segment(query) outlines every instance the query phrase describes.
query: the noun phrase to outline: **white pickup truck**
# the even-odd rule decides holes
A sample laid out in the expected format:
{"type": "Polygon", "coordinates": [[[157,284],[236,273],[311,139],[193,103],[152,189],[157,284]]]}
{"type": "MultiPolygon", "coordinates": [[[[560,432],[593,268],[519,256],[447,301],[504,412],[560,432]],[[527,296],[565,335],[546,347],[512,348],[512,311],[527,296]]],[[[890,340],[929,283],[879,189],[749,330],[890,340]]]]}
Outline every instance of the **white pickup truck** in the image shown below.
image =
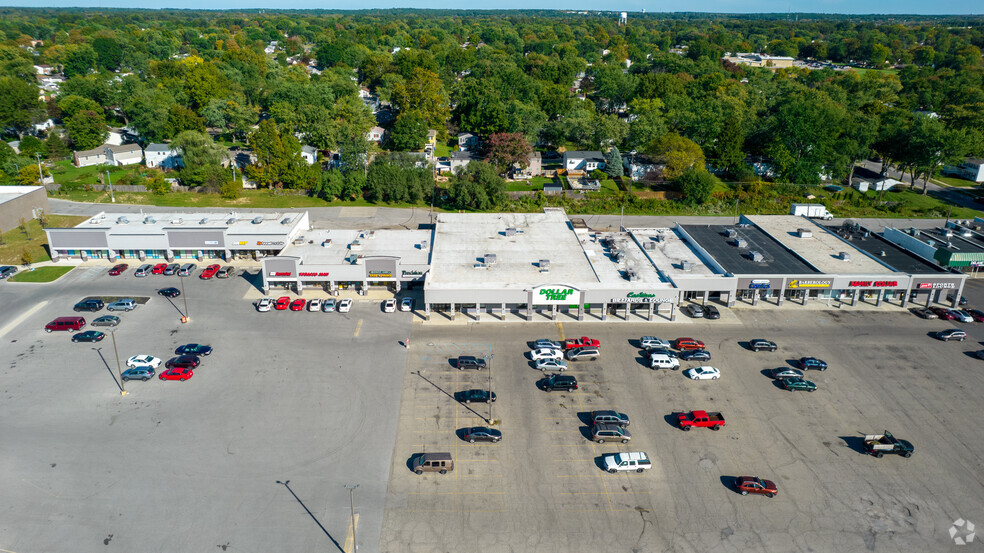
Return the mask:
{"type": "Polygon", "coordinates": [[[646,452],[628,452],[626,453],[621,453],[605,456],[603,460],[605,468],[609,473],[614,473],[622,471],[635,471],[640,473],[653,467],[646,452]]]}

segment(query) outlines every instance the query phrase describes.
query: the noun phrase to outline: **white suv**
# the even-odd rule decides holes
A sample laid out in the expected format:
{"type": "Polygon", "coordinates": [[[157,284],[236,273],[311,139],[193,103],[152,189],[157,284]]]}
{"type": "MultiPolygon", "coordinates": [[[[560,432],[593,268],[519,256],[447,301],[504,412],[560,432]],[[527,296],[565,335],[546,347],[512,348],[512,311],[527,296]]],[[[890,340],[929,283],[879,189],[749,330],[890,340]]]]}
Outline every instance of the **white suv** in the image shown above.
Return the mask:
{"type": "Polygon", "coordinates": [[[651,336],[644,336],[640,338],[641,347],[644,349],[665,348],[669,349],[671,346],[670,342],[666,340],[651,336]]]}
{"type": "Polygon", "coordinates": [[[271,310],[273,303],[273,299],[266,297],[260,300],[256,305],[257,311],[262,312],[267,312],[271,310]]]}

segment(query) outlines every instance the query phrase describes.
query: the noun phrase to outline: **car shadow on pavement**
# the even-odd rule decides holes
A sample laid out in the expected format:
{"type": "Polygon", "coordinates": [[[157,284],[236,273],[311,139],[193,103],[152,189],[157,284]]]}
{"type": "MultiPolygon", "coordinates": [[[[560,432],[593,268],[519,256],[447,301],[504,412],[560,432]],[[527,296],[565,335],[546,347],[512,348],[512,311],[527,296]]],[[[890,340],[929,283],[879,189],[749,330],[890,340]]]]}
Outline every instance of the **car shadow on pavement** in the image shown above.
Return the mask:
{"type": "MultiPolygon", "coordinates": [[[[762,369],[760,372],[762,375],[770,379],[774,380],[772,376],[772,372],[776,369],[762,369]]],[[[780,369],[785,369],[785,367],[780,367],[780,369]]]]}
{"type": "Polygon", "coordinates": [[[417,459],[425,453],[414,453],[407,459],[406,466],[410,472],[414,472],[414,467],[417,459]]]}
{"type": "Polygon", "coordinates": [[[594,441],[593,440],[592,431],[591,433],[592,427],[590,426],[579,426],[579,430],[582,436],[590,442],[594,441]]]}
{"type": "Polygon", "coordinates": [[[736,490],[735,483],[737,476],[720,475],[720,481],[722,485],[734,493],[740,496],[740,492],[736,490]]]}
{"type": "Polygon", "coordinates": [[[577,415],[578,420],[584,425],[590,426],[592,423],[592,412],[578,412],[577,415]]]}
{"type": "Polygon", "coordinates": [[[671,427],[679,429],[678,418],[679,412],[672,412],[663,416],[664,420],[671,427]]]}
{"type": "Polygon", "coordinates": [[[594,458],[595,465],[602,471],[607,472],[604,462],[604,459],[606,456],[616,454],[617,452],[607,453],[601,455],[594,458]]]}
{"type": "Polygon", "coordinates": [[[117,379],[117,375],[113,373],[111,368],[107,361],[101,352],[101,348],[90,348],[97,352],[104,365],[119,389],[122,392],[124,389],[121,383],[117,379]]]}
{"type": "Polygon", "coordinates": [[[645,354],[646,353],[644,353],[637,357],[636,356],[636,361],[641,365],[646,368],[651,368],[649,360],[645,354]]]}
{"type": "Polygon", "coordinates": [[[751,342],[749,341],[740,341],[736,343],[739,347],[747,351],[754,351],[751,346],[751,342]]]}
{"type": "Polygon", "coordinates": [[[866,453],[863,447],[864,440],[862,436],[838,436],[844,442],[846,446],[852,450],[862,454],[866,453]]]}
{"type": "Polygon", "coordinates": [[[778,389],[784,391],[789,391],[783,387],[782,382],[780,379],[773,379],[772,382],[773,386],[778,389]]]}
{"type": "Polygon", "coordinates": [[[965,351],[964,354],[969,357],[973,359],[980,359],[977,355],[977,351],[975,350],[971,350],[973,351],[965,351]]]}
{"type": "Polygon", "coordinates": [[[800,367],[799,360],[797,359],[786,359],[785,361],[787,365],[788,365],[793,368],[799,369],[800,367]]]}

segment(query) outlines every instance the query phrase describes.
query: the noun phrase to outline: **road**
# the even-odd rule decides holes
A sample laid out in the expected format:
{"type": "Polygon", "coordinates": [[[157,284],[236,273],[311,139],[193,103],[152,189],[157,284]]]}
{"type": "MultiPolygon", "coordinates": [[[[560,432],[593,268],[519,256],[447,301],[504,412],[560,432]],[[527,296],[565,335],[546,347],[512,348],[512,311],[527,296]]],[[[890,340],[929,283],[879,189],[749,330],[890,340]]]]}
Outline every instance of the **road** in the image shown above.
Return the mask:
{"type": "MultiPolygon", "coordinates": [[[[323,207],[319,208],[295,208],[308,212],[315,228],[332,229],[356,229],[417,228],[432,221],[429,209],[417,208],[406,209],[379,207],[323,207]]],[[[92,216],[104,211],[123,213],[173,213],[177,212],[196,213],[267,213],[288,211],[284,209],[249,209],[209,208],[181,209],[168,207],[121,204],[96,204],[70,201],[51,198],[49,202],[52,214],[92,216]]],[[[583,218],[589,227],[597,229],[616,229],[620,223],[626,227],[670,227],[677,223],[692,225],[697,224],[725,224],[734,222],[734,216],[623,216],[615,215],[582,215],[574,214],[570,216],[583,218]]],[[[873,230],[879,231],[886,226],[928,228],[943,226],[944,219],[913,219],[869,218],[856,220],[873,230]]],[[[834,219],[832,223],[837,224],[847,219],[834,219]]]]}
{"type": "MultiPolygon", "coordinates": [[[[962,189],[954,187],[941,186],[930,181],[926,187],[928,195],[935,197],[949,203],[962,207],[979,210],[981,206],[973,201],[973,196],[966,193],[962,189]]],[[[890,167],[885,173],[890,177],[899,180],[908,185],[913,179],[909,173],[901,174],[897,169],[890,167]]],[[[881,172],[883,165],[881,162],[875,162],[870,160],[866,160],[860,165],[875,172],[881,172]]],[[[921,190],[925,183],[925,179],[915,179],[914,190],[921,190]]]]}

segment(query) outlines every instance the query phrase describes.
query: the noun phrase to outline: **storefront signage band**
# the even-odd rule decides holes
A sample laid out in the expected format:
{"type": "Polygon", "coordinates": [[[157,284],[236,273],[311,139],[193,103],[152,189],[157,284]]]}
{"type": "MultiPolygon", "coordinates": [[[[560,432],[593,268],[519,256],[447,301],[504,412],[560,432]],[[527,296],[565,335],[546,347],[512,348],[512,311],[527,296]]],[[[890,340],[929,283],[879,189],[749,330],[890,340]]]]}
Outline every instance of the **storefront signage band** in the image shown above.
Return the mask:
{"type": "Polygon", "coordinates": [[[850,281],[849,287],[859,287],[863,288],[878,287],[898,287],[898,281],[850,281]]]}
{"type": "Polygon", "coordinates": [[[787,288],[793,289],[812,288],[830,288],[832,280],[792,280],[787,284],[787,288]]]}
{"type": "Polygon", "coordinates": [[[292,276],[293,273],[289,271],[285,272],[270,272],[269,276],[276,277],[288,277],[292,276]]]}
{"type": "Polygon", "coordinates": [[[385,272],[371,272],[368,274],[368,278],[392,278],[393,276],[392,272],[387,271],[385,272]]]}
{"type": "Polygon", "coordinates": [[[285,242],[279,241],[266,241],[268,242],[261,241],[257,241],[256,245],[259,246],[283,246],[285,242]]]}
{"type": "Polygon", "coordinates": [[[624,298],[611,298],[608,303],[616,304],[635,303],[651,303],[655,304],[672,303],[674,298],[638,297],[628,297],[624,298]]]}
{"type": "Polygon", "coordinates": [[[423,272],[422,271],[412,270],[402,270],[402,275],[403,277],[414,276],[422,276],[423,272]]]}
{"type": "Polygon", "coordinates": [[[955,283],[947,282],[925,282],[917,284],[919,289],[952,289],[956,288],[955,283]]]}
{"type": "Polygon", "coordinates": [[[574,290],[569,288],[564,289],[543,288],[539,290],[539,295],[544,296],[544,299],[548,301],[566,301],[569,295],[573,294],[574,290]]]}
{"type": "Polygon", "coordinates": [[[756,279],[758,280],[753,280],[749,283],[748,288],[751,289],[770,289],[771,285],[770,281],[765,279],[756,279]]]}
{"type": "Polygon", "coordinates": [[[329,276],[329,272],[301,272],[298,276],[305,277],[320,277],[329,276]]]}

